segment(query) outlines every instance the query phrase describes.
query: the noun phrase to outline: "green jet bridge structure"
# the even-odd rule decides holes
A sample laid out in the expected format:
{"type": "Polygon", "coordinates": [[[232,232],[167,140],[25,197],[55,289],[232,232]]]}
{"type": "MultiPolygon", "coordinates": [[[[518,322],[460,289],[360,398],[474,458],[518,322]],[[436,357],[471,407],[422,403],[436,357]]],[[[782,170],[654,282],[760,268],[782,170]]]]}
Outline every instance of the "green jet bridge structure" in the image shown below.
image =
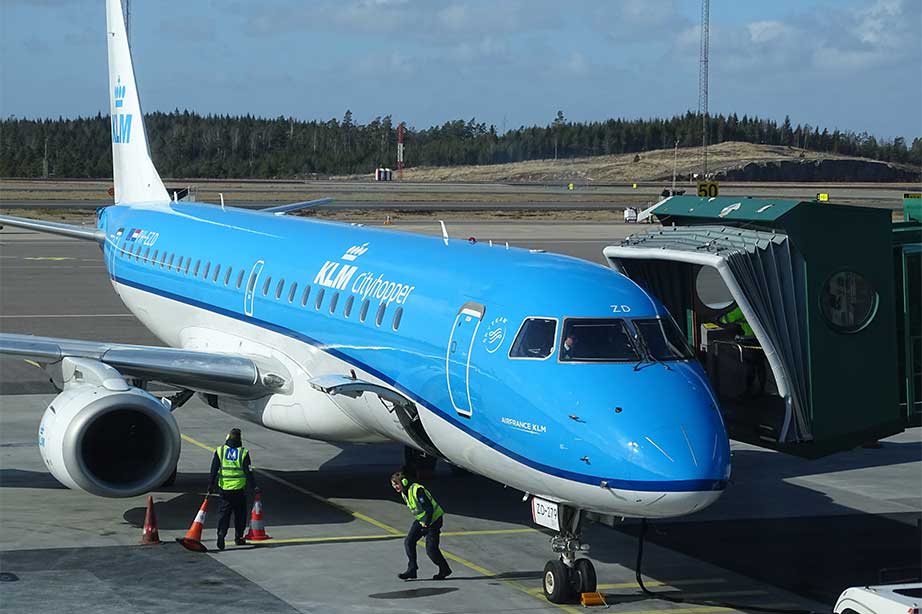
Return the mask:
{"type": "Polygon", "coordinates": [[[665,199],[644,213],[656,215],[663,227],[641,232],[603,250],[610,266],[626,275],[661,299],[699,354],[718,397],[731,438],[808,457],[816,457],[886,437],[919,422],[922,382],[920,348],[920,317],[922,224],[914,219],[892,225],[891,210],[802,201],[722,197],[675,196],[665,199]],[[741,316],[752,330],[738,321],[741,316]]]}

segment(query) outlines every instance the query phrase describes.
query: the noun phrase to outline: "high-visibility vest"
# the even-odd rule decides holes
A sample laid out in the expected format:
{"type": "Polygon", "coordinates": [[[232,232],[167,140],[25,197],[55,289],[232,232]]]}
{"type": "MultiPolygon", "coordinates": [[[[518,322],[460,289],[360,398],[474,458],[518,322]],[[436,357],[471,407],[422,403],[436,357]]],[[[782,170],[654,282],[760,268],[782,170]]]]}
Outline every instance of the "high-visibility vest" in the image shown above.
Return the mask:
{"type": "Polygon", "coordinates": [[[433,510],[430,522],[434,522],[443,515],[443,510],[425,487],[418,483],[414,483],[409,486],[406,492],[402,494],[404,500],[411,512],[419,522],[423,522],[427,513],[419,501],[418,494],[420,490],[425,493],[431,503],[433,510]]]}
{"type": "Polygon", "coordinates": [[[744,336],[750,337],[753,336],[753,330],[746,320],[740,308],[738,306],[720,317],[719,322],[723,324],[738,324],[741,328],[744,336]]]}
{"type": "Polygon", "coordinates": [[[249,451],[244,447],[236,448],[224,445],[216,449],[221,465],[218,477],[218,488],[222,490],[240,490],[246,487],[246,477],[243,467],[243,462],[249,451]]]}

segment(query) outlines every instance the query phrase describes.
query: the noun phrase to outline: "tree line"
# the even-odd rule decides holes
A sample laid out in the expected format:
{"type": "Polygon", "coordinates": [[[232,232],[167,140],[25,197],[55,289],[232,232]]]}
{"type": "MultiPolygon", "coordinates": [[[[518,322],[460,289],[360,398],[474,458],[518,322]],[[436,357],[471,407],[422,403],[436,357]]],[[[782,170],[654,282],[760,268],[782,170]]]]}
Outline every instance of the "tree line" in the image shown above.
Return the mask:
{"type": "MultiPolygon", "coordinates": [[[[397,126],[391,116],[377,117],[365,125],[354,121],[350,110],[340,119],[304,121],[283,117],[272,119],[247,116],[206,115],[177,110],[170,113],[157,112],[146,115],[148,138],[154,161],[163,176],[209,178],[305,178],[330,175],[370,173],[377,165],[395,166],[397,126]]],[[[666,119],[612,119],[596,122],[569,122],[561,111],[548,126],[523,126],[500,135],[494,126],[473,120],[455,120],[425,129],[405,128],[405,163],[406,167],[493,164],[530,160],[632,153],[660,149],[697,146],[701,140],[701,117],[692,112],[666,119]]],[[[46,119],[8,118],[0,121],[0,177],[111,178],[111,142],[109,117],[99,114],[93,117],[46,119]]],[[[915,138],[909,146],[901,136],[892,140],[878,139],[871,135],[792,123],[788,117],[782,123],[753,116],[731,114],[709,117],[709,144],[734,141],[787,146],[922,166],[922,138],[915,138]]]]}

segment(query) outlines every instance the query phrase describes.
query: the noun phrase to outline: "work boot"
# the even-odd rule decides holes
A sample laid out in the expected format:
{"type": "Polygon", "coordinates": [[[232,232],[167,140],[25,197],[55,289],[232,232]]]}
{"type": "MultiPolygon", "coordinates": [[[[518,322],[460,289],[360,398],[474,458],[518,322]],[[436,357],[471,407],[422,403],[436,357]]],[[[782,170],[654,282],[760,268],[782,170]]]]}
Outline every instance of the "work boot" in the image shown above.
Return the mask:
{"type": "Polygon", "coordinates": [[[446,567],[445,569],[440,569],[439,572],[432,577],[433,580],[445,580],[452,573],[451,569],[446,567]]]}
{"type": "Polygon", "coordinates": [[[409,580],[417,578],[417,574],[416,570],[408,570],[398,574],[398,578],[402,580],[409,580]]]}
{"type": "Polygon", "coordinates": [[[223,551],[225,548],[225,540],[224,536],[218,536],[217,539],[217,549],[223,551]]]}
{"type": "Polygon", "coordinates": [[[247,545],[246,539],[242,538],[235,538],[235,545],[241,546],[243,545],[247,545]]]}

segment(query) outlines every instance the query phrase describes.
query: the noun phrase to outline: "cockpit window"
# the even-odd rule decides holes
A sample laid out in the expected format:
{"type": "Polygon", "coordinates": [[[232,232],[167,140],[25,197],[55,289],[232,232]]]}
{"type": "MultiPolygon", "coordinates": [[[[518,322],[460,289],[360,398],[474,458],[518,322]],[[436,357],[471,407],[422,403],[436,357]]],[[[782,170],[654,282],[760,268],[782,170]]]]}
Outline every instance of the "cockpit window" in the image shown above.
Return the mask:
{"type": "Polygon", "coordinates": [[[556,334],[557,320],[547,318],[527,318],[523,323],[513,343],[509,354],[510,358],[520,358],[543,359],[549,356],[553,351],[556,334]]]}
{"type": "Polygon", "coordinates": [[[565,320],[559,359],[565,362],[635,362],[640,360],[640,356],[633,342],[624,321],[620,319],[609,318],[587,319],[569,319],[565,320]]]}
{"type": "Polygon", "coordinates": [[[694,358],[694,354],[676,325],[669,317],[664,319],[636,319],[632,321],[642,340],[649,352],[655,360],[667,361],[674,360],[688,360],[694,358]]]}

